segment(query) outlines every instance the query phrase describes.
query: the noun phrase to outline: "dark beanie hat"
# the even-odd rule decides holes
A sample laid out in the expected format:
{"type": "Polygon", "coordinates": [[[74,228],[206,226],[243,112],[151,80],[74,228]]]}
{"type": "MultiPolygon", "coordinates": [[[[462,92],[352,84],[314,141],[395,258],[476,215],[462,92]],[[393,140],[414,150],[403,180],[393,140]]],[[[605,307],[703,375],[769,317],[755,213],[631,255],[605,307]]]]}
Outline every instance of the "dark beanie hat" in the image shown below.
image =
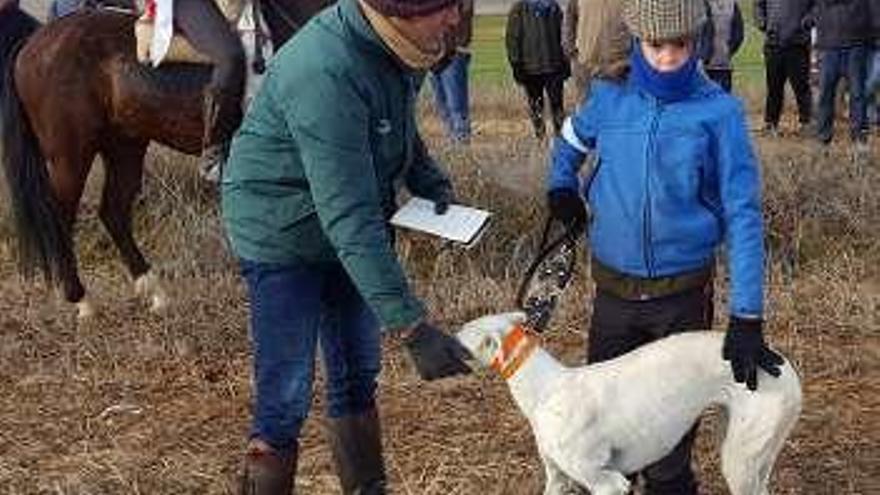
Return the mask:
{"type": "Polygon", "coordinates": [[[378,12],[384,16],[405,18],[423,16],[429,15],[439,11],[449,6],[460,2],[462,0],[362,0],[372,7],[378,12]]]}

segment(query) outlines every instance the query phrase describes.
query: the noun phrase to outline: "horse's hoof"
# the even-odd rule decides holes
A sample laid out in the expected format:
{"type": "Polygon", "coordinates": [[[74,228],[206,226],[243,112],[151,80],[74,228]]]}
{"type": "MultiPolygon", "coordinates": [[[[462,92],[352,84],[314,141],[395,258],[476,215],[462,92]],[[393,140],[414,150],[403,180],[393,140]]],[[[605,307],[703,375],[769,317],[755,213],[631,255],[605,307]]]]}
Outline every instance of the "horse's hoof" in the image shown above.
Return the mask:
{"type": "Polygon", "coordinates": [[[97,312],[93,304],[88,300],[88,299],[84,298],[79,301],[75,303],[77,308],[77,319],[82,320],[89,319],[95,316],[97,312]]]}
{"type": "Polygon", "coordinates": [[[147,298],[150,304],[149,309],[152,312],[163,312],[169,306],[170,300],[162,287],[158,277],[150,272],[148,272],[137,278],[135,282],[135,291],[137,295],[147,298]]]}
{"type": "Polygon", "coordinates": [[[170,301],[166,294],[160,289],[158,289],[157,292],[152,295],[151,300],[150,311],[154,313],[162,313],[168,308],[170,301]]]}

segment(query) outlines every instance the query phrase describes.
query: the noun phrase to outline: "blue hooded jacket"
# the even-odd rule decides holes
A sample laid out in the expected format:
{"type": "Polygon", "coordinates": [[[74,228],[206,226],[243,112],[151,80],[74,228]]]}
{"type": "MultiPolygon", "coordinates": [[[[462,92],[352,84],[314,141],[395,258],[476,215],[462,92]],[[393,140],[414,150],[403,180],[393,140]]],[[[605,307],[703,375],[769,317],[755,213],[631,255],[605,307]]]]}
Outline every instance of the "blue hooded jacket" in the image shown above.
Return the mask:
{"type": "Polygon", "coordinates": [[[601,263],[626,275],[648,278],[675,275],[705,267],[722,241],[726,242],[731,280],[730,314],[747,318],[763,315],[764,245],[758,164],[749,139],[744,111],[740,102],[698,73],[684,97],[665,103],[638,86],[632,76],[622,83],[595,81],[590,100],[565,122],[561,136],[554,143],[547,188],[580,190],[586,195],[592,214],[589,236],[593,254],[601,263]],[[578,173],[588,152],[598,155],[595,167],[581,189],[578,173]]]}

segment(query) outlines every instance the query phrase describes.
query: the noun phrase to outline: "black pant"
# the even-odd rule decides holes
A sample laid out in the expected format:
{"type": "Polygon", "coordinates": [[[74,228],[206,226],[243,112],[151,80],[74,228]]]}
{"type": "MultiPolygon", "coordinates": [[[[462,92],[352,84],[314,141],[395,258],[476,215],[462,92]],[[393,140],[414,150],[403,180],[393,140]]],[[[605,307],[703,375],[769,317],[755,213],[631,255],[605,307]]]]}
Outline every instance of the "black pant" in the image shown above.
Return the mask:
{"type": "Polygon", "coordinates": [[[549,101],[553,120],[554,132],[559,133],[565,117],[563,105],[563,89],[565,77],[565,73],[555,73],[553,74],[538,74],[526,75],[522,81],[527,97],[530,117],[537,137],[543,138],[545,133],[544,120],[544,97],[545,91],[549,101]]]}
{"type": "Polygon", "coordinates": [[[767,124],[776,126],[779,122],[784,103],[784,87],[787,80],[794,93],[798,107],[799,121],[803,124],[809,123],[811,117],[812,103],[812,96],[809,82],[810,62],[810,45],[795,45],[780,47],[765,44],[764,51],[767,91],[764,120],[767,124]]]}
{"type": "MultiPolygon", "coordinates": [[[[672,334],[688,331],[711,329],[714,309],[711,280],[707,286],[665,297],[641,301],[633,301],[622,299],[599,289],[595,298],[589,336],[588,362],[593,363],[611,359],[631,351],[643,345],[672,334]]],[[[668,455],[642,471],[648,495],[697,495],[697,484],[691,466],[691,450],[697,429],[696,424],[691,430],[668,455]]],[[[670,373],[677,372],[671,368],[670,373]]]]}
{"type": "Polygon", "coordinates": [[[214,2],[210,0],[175,0],[173,13],[176,26],[195,49],[209,58],[213,65],[213,74],[207,89],[214,103],[218,105],[216,121],[212,123],[216,128],[209,133],[219,140],[228,139],[241,122],[241,99],[244,92],[246,72],[246,57],[240,40],[214,2]]]}

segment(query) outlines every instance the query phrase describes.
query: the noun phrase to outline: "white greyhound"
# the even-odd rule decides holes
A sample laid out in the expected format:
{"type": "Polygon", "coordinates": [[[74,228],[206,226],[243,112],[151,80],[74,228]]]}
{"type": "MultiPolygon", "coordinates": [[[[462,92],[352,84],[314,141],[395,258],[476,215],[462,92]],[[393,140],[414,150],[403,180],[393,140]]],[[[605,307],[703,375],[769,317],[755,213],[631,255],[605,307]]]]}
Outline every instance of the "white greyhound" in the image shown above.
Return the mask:
{"type": "Polygon", "coordinates": [[[495,368],[507,381],[515,401],[529,421],[546,471],[545,495],[562,493],[569,479],[590,490],[593,495],[625,495],[631,487],[625,475],[637,472],[669,453],[709,405],[718,404],[726,408],[728,420],[726,436],[722,448],[722,471],[732,495],[768,495],[767,486],[773,463],[799,415],[802,398],[799,377],[787,360],[778,379],[760,372],[758,391],[752,392],[734,381],[729,364],[722,359],[723,333],[707,331],[683,333],[662,339],[613,360],[577,368],[565,367],[539,346],[537,336],[523,327],[524,313],[510,313],[484,317],[467,323],[456,336],[481,366],[495,368]]]}

